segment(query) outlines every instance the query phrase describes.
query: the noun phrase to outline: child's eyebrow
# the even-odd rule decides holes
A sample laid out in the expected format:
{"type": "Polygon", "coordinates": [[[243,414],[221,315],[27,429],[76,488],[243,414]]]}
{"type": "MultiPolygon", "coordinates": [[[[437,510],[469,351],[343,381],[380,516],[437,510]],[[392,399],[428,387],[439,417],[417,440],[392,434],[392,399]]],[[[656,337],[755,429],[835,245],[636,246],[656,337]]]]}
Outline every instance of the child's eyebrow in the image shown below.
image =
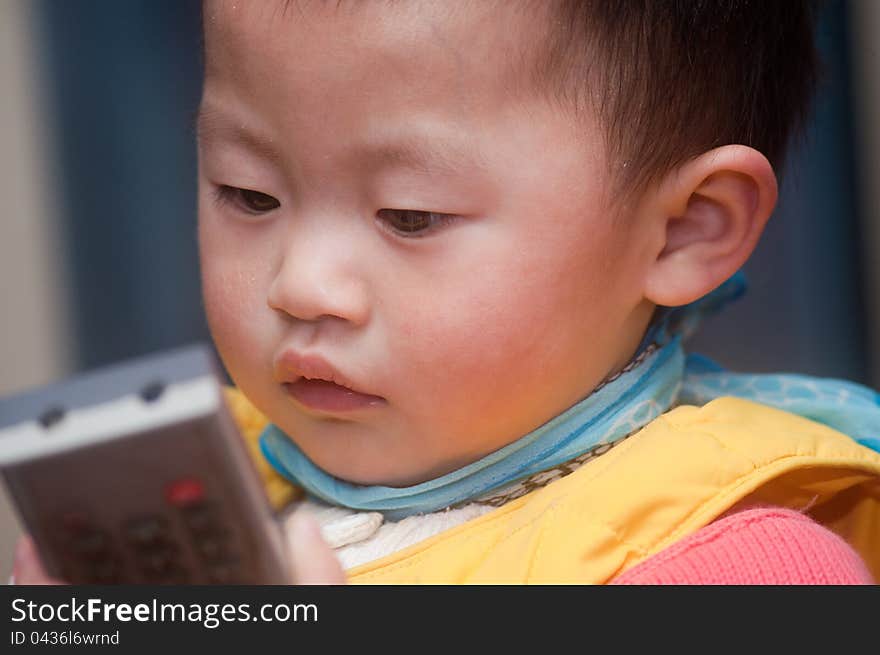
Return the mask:
{"type": "Polygon", "coordinates": [[[454,175],[461,175],[465,169],[479,169],[486,168],[485,162],[477,150],[458,139],[438,136],[425,136],[412,133],[389,139],[360,144],[351,148],[351,156],[374,162],[377,167],[407,167],[421,172],[454,175]]]}
{"type": "Polygon", "coordinates": [[[195,129],[199,140],[207,142],[222,140],[240,144],[274,163],[280,163],[282,159],[280,153],[271,139],[263,136],[248,129],[242,124],[228,118],[224,112],[201,105],[196,116],[195,129]]]}
{"type": "MultiPolygon", "coordinates": [[[[369,162],[374,169],[401,167],[410,168],[427,174],[460,175],[466,170],[487,168],[485,161],[476,148],[462,140],[461,136],[453,137],[449,134],[439,134],[437,130],[405,129],[399,133],[376,138],[351,145],[346,151],[346,156],[353,162],[369,162]]],[[[240,144],[274,163],[281,163],[282,156],[272,139],[251,130],[244,125],[233,120],[220,109],[202,106],[198,111],[196,118],[196,132],[200,140],[207,141],[223,140],[240,144]]]]}

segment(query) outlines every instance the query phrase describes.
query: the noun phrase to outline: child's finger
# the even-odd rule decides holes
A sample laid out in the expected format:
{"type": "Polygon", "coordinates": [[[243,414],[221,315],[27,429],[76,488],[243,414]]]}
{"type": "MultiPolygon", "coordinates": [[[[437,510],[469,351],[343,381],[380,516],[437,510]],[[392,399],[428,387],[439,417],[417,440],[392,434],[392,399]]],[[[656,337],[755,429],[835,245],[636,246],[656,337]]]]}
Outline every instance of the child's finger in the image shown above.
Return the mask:
{"type": "Polygon", "coordinates": [[[32,540],[29,536],[25,535],[18,542],[12,576],[12,580],[15,584],[32,585],[47,585],[64,584],[62,581],[52,578],[46,573],[32,540]]]}
{"type": "Polygon", "coordinates": [[[306,585],[315,584],[344,584],[347,580],[336,556],[324,540],[321,534],[319,525],[307,511],[298,510],[291,519],[289,531],[291,542],[291,553],[293,562],[294,584],[306,585]]]}

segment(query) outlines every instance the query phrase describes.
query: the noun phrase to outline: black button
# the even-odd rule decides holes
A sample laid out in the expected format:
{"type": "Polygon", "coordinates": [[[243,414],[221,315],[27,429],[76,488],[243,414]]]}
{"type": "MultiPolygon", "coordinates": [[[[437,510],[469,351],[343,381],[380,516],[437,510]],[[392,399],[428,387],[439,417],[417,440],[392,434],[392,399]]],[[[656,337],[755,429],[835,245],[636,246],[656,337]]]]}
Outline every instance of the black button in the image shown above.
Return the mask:
{"type": "Polygon", "coordinates": [[[184,520],[189,529],[193,532],[199,534],[221,531],[222,526],[218,519],[218,512],[212,504],[206,503],[200,503],[188,506],[183,509],[184,520]]]}
{"type": "Polygon", "coordinates": [[[140,397],[146,402],[154,402],[162,395],[165,389],[165,384],[160,381],[153,381],[142,388],[140,392],[140,397]]]}
{"type": "Polygon", "coordinates": [[[160,517],[152,516],[142,517],[129,521],[125,526],[124,530],[129,540],[139,546],[148,546],[166,541],[168,532],[166,521],[160,517]]]}
{"type": "Polygon", "coordinates": [[[62,420],[66,414],[66,410],[60,406],[54,406],[49,408],[41,414],[38,420],[43,427],[48,429],[62,420]]]}
{"type": "Polygon", "coordinates": [[[226,540],[221,535],[214,537],[204,537],[197,540],[198,549],[202,557],[209,561],[214,561],[225,558],[227,554],[226,540]]]}
{"type": "Polygon", "coordinates": [[[165,571],[169,569],[171,564],[171,560],[167,553],[163,551],[151,553],[143,559],[146,559],[147,566],[150,570],[159,571],[165,571]]]}
{"type": "Polygon", "coordinates": [[[238,584],[238,569],[237,562],[232,560],[216,563],[208,568],[208,578],[211,584],[238,584]]]}
{"type": "Polygon", "coordinates": [[[139,554],[138,559],[141,569],[148,578],[153,579],[161,579],[173,574],[178,567],[175,559],[176,553],[174,549],[168,548],[163,548],[139,554]]]}

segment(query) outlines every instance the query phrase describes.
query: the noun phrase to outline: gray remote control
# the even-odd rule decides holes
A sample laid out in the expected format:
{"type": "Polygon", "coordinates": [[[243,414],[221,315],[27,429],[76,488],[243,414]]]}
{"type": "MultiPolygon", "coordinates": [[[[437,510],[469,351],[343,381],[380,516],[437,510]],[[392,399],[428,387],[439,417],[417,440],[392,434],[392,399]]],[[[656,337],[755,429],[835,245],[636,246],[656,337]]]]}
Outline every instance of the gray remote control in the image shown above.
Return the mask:
{"type": "Polygon", "coordinates": [[[246,447],[224,401],[220,373],[212,350],[202,343],[80,374],[61,382],[0,399],[0,470],[22,521],[31,534],[49,574],[75,584],[285,584],[289,580],[283,532],[270,507],[246,447]]]}

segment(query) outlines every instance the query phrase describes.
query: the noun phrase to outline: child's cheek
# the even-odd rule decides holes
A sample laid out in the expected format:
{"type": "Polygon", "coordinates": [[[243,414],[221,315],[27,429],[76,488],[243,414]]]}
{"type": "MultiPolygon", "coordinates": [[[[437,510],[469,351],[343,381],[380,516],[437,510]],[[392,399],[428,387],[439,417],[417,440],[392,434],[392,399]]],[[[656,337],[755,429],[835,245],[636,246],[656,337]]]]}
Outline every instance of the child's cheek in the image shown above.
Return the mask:
{"type": "Polygon", "coordinates": [[[249,361],[259,361],[261,328],[259,319],[265,312],[265,300],[260,301],[259,282],[254,271],[236,261],[219,255],[215,257],[204,257],[202,264],[202,284],[206,316],[213,340],[227,365],[236,369],[246,366],[249,361]]]}
{"type": "Polygon", "coordinates": [[[233,335],[237,330],[237,324],[243,315],[244,309],[241,295],[235,288],[235,278],[221,270],[209,270],[203,277],[203,287],[206,315],[213,334],[217,336],[233,335]]]}
{"type": "Polygon", "coordinates": [[[401,378],[417,385],[426,393],[411,397],[428,405],[458,406],[483,405],[488,398],[521,386],[529,372],[540,359],[540,351],[543,347],[540,321],[529,320],[540,300],[528,298],[531,309],[524,316],[519,300],[527,300],[520,294],[512,294],[497,285],[479,285],[473,282],[468,294],[437,291],[431,294],[431,304],[421,304],[415,311],[405,312],[406,318],[400,325],[402,347],[395,350],[400,358],[395,368],[401,368],[401,378]]]}

